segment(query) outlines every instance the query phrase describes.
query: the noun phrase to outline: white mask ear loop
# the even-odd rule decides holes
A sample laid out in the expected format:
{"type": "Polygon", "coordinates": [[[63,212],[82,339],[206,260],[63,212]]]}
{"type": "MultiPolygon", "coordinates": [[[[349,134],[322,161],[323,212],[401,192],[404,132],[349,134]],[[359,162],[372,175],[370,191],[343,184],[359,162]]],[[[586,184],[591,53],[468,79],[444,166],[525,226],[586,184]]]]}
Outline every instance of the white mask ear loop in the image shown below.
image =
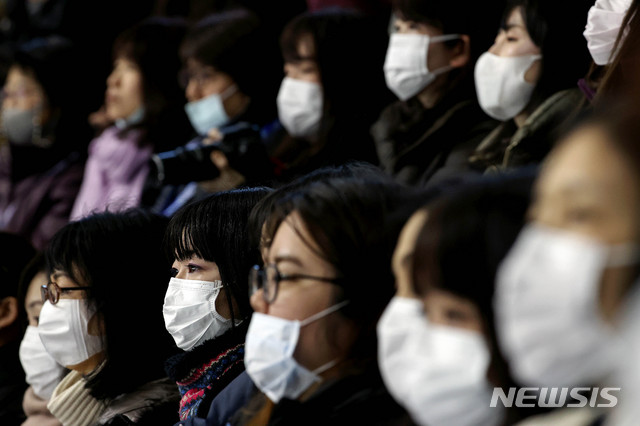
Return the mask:
{"type": "Polygon", "coordinates": [[[315,321],[336,311],[349,304],[349,300],[344,300],[346,301],[341,302],[323,310],[299,322],[301,327],[305,326],[315,321]]]}
{"type": "Polygon", "coordinates": [[[221,100],[225,100],[227,99],[238,91],[238,87],[235,83],[228,87],[219,94],[221,100]]]}
{"type": "MultiPolygon", "coordinates": [[[[349,300],[345,300],[313,315],[300,322],[300,327],[307,325],[319,319],[332,313],[337,311],[348,304],[349,304],[349,300]]],[[[337,358],[326,363],[317,368],[312,371],[313,374],[318,375],[328,370],[337,364],[341,359],[337,358]]]]}

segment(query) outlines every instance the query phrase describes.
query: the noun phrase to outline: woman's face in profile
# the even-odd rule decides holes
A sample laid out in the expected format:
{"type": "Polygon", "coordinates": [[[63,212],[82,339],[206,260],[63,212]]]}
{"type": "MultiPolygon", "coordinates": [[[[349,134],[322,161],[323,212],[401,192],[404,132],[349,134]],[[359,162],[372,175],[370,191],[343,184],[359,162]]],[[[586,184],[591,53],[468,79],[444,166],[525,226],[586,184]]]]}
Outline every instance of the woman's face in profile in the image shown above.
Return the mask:
{"type": "Polygon", "coordinates": [[[111,120],[126,119],[144,105],[143,92],[143,76],[137,64],[132,60],[122,57],[118,57],[114,62],[113,69],[107,80],[107,89],[105,99],[106,112],[111,120]]]}
{"type": "Polygon", "coordinates": [[[297,54],[300,59],[293,61],[286,61],[284,67],[284,71],[286,76],[294,79],[321,84],[320,68],[315,58],[315,49],[311,37],[303,37],[298,41],[297,54]]]}
{"type": "MultiPolygon", "coordinates": [[[[524,21],[522,15],[520,7],[516,7],[510,13],[504,28],[501,28],[493,44],[488,51],[493,54],[503,57],[512,57],[541,54],[540,48],[535,45],[528,32],[524,21]]],[[[541,61],[537,59],[525,73],[525,80],[530,83],[534,83],[539,79],[541,71],[541,61]]]]}
{"type": "MultiPolygon", "coordinates": [[[[312,238],[300,216],[296,213],[292,213],[280,225],[275,234],[267,256],[267,264],[269,268],[276,268],[281,277],[275,299],[269,304],[264,302],[262,290],[255,292],[251,298],[251,304],[255,311],[289,320],[304,320],[334,305],[339,287],[334,284],[320,280],[298,277],[302,275],[331,279],[336,277],[337,272],[333,266],[319,255],[322,251],[312,238]]],[[[301,328],[299,337],[294,354],[296,361],[309,370],[314,370],[330,361],[344,356],[349,343],[348,333],[352,333],[348,323],[337,313],[333,313],[310,323],[301,328]]]]}
{"type": "MultiPolygon", "coordinates": [[[[640,196],[637,174],[612,142],[608,133],[596,125],[585,125],[573,132],[561,142],[547,158],[535,188],[533,201],[529,211],[529,218],[535,223],[571,232],[610,245],[633,243],[639,239],[640,196]]],[[[601,280],[600,307],[605,317],[612,316],[631,279],[632,267],[606,268],[601,280]]]]}

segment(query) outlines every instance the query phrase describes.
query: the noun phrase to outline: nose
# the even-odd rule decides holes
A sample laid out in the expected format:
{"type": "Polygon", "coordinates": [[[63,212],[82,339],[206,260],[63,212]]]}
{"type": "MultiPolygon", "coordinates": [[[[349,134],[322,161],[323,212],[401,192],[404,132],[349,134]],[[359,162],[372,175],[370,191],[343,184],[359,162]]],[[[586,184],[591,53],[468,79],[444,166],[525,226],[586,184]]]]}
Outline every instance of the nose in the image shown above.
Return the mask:
{"type": "Polygon", "coordinates": [[[186,277],[187,273],[186,268],[178,268],[178,272],[175,276],[175,278],[182,279],[186,279],[186,277]]]}
{"type": "Polygon", "coordinates": [[[259,289],[252,294],[250,298],[250,302],[251,306],[255,312],[263,313],[267,313],[268,309],[268,305],[265,301],[263,295],[263,290],[259,289]]]}
{"type": "Polygon", "coordinates": [[[118,80],[118,74],[116,70],[113,70],[109,75],[107,79],[107,86],[114,86],[117,84],[118,80]]]}
{"type": "Polygon", "coordinates": [[[199,88],[199,84],[197,83],[196,79],[192,78],[188,80],[187,86],[185,90],[185,96],[189,102],[197,101],[197,100],[201,99],[202,96],[201,96],[199,88]]]}
{"type": "Polygon", "coordinates": [[[493,54],[498,55],[506,39],[506,34],[504,30],[500,30],[500,31],[496,37],[493,44],[489,49],[488,51],[493,54]]]}

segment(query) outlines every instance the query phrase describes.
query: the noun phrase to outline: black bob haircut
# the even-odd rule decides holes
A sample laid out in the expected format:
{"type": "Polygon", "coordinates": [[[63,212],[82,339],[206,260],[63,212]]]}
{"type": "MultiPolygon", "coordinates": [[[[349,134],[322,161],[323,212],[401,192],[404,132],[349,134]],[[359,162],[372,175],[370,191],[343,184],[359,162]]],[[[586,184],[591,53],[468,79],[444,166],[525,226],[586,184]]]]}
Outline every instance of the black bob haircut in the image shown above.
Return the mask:
{"type": "Polygon", "coordinates": [[[219,269],[233,320],[248,318],[252,311],[249,303],[248,286],[248,276],[250,268],[255,264],[261,263],[258,247],[251,244],[248,223],[250,212],[257,203],[271,191],[265,187],[251,187],[217,193],[183,207],[174,215],[169,224],[164,243],[166,254],[170,259],[185,260],[190,259],[193,255],[210,262],[215,262],[219,269]],[[239,314],[233,312],[232,296],[240,310],[239,314]]]}
{"type": "Polygon", "coordinates": [[[87,303],[97,311],[105,329],[104,340],[106,355],[106,361],[102,369],[88,377],[86,386],[94,397],[100,400],[108,399],[134,390],[145,383],[165,376],[164,360],[177,351],[173,340],[166,331],[161,308],[170,277],[170,268],[162,249],[162,241],[167,222],[166,218],[138,209],[132,209],[119,213],[107,212],[99,213],[68,224],[55,234],[46,253],[48,272],[63,271],[79,285],[91,287],[87,292],[87,303]]]}

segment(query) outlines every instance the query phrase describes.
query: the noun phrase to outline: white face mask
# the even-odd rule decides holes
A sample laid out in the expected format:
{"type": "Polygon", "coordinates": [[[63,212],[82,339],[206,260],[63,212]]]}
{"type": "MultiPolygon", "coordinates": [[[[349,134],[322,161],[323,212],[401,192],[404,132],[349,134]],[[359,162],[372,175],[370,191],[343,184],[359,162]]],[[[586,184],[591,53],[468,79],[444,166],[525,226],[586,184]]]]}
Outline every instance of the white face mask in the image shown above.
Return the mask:
{"type": "Polygon", "coordinates": [[[510,57],[498,56],[489,52],[484,52],[477,61],[475,68],[475,81],[478,100],[481,107],[486,114],[497,120],[504,121],[514,118],[527,106],[531,98],[535,85],[526,81],[524,77],[527,71],[535,61],[540,59],[542,55],[530,55],[510,57]]]}
{"type": "Polygon", "coordinates": [[[486,377],[490,361],[490,354],[483,336],[477,333],[456,328],[431,324],[424,316],[422,301],[415,299],[393,297],[377,325],[378,343],[378,356],[381,374],[386,386],[395,399],[408,410],[414,420],[422,425],[439,426],[456,425],[463,426],[485,425],[490,426],[503,424],[504,410],[498,407],[492,408],[490,404],[493,389],[486,377]]]}
{"type": "Polygon", "coordinates": [[[38,332],[38,328],[34,326],[28,326],[20,346],[19,355],[22,366],[26,374],[26,382],[32,387],[35,394],[44,400],[48,400],[64,374],[64,367],[60,365],[49,355],[41,341],[38,332]]]}
{"type": "Polygon", "coordinates": [[[220,94],[212,94],[202,99],[196,101],[190,102],[185,105],[185,111],[194,129],[199,135],[206,136],[211,129],[218,128],[228,123],[230,119],[224,107],[223,101],[233,95],[237,90],[237,85],[232,85],[220,94]]]}
{"type": "Polygon", "coordinates": [[[296,399],[313,384],[321,380],[318,375],[335,365],[337,361],[333,360],[311,371],[297,363],[293,356],[299,338],[300,328],[332,313],[346,305],[349,301],[344,301],[320,312],[302,321],[288,320],[273,316],[254,312],[249,327],[245,344],[245,369],[255,384],[272,402],[277,403],[283,398],[296,399]]]}
{"type": "Polygon", "coordinates": [[[318,131],[323,112],[323,96],[321,84],[285,77],[282,82],[277,99],[277,103],[279,120],[290,135],[296,137],[311,137],[316,135],[318,131]]]}
{"type": "Polygon", "coordinates": [[[52,305],[49,301],[45,302],[40,314],[38,332],[41,340],[47,352],[60,364],[68,368],[77,365],[104,350],[104,345],[101,337],[88,334],[88,324],[95,312],[89,312],[86,305],[86,301],[82,299],[60,299],[56,305],[52,305]]]}
{"type": "Polygon", "coordinates": [[[608,246],[576,234],[538,225],[526,225],[498,271],[495,300],[496,326],[501,346],[510,364],[514,378],[525,385],[562,387],[592,384],[608,375],[619,348],[619,343],[609,326],[604,322],[599,311],[599,294],[602,275],[606,268],[634,264],[638,259],[638,249],[631,245],[608,246]]]}
{"type": "Polygon", "coordinates": [[[433,71],[429,70],[427,64],[429,47],[431,43],[448,41],[460,38],[460,35],[446,35],[431,37],[427,35],[415,34],[391,34],[384,67],[386,83],[389,89],[399,98],[404,101],[416,95],[435,80],[437,76],[452,69],[450,65],[433,71]]]}
{"type": "Polygon", "coordinates": [[[232,327],[232,321],[223,317],[216,311],[215,303],[220,292],[224,287],[222,281],[202,281],[171,278],[165,297],[163,309],[163,314],[167,331],[171,334],[179,348],[188,351],[205,342],[221,335],[232,327]]]}
{"type": "Polygon", "coordinates": [[[599,65],[607,65],[612,58],[614,45],[623,21],[631,2],[630,0],[596,0],[595,4],[591,8],[588,14],[587,23],[583,34],[587,41],[587,46],[595,63],[599,65]]]}

